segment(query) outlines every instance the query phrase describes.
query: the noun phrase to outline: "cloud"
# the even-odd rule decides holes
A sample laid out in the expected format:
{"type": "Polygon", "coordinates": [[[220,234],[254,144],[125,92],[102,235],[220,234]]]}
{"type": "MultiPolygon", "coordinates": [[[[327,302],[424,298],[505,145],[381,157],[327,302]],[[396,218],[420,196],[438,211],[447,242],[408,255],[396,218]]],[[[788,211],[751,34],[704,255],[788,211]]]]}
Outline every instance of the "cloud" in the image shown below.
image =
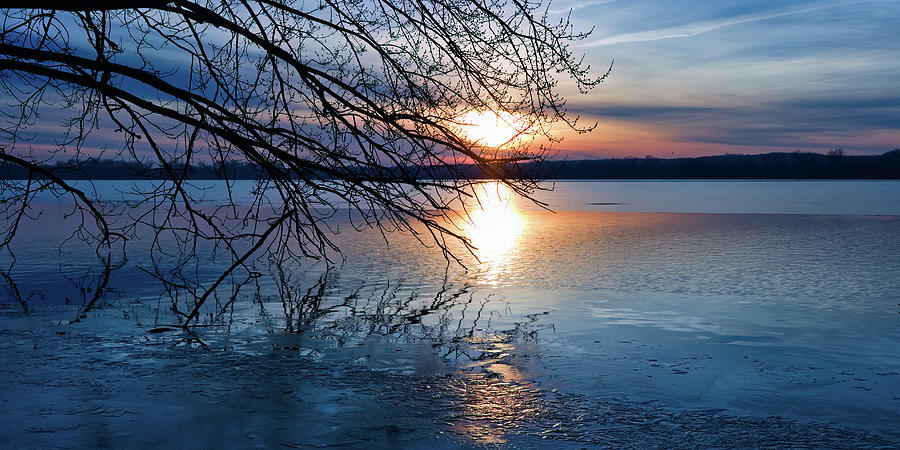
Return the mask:
{"type": "Polygon", "coordinates": [[[873,138],[878,135],[897,136],[900,131],[900,95],[862,96],[847,94],[833,94],[799,98],[758,100],[754,103],[726,105],[628,104],[611,104],[571,105],[569,111],[600,120],[621,121],[649,127],[669,136],[670,140],[684,143],[711,144],[722,146],[748,146],[769,148],[821,148],[824,142],[835,146],[849,146],[868,151],[879,152],[898,146],[896,142],[873,138]]]}
{"type": "Polygon", "coordinates": [[[589,7],[606,4],[612,3],[619,0],[586,0],[584,1],[575,1],[571,2],[568,6],[560,8],[552,9],[548,10],[548,13],[553,14],[565,14],[569,12],[589,7]]]}
{"type": "Polygon", "coordinates": [[[575,111],[579,114],[624,119],[639,119],[643,121],[666,120],[682,120],[687,117],[706,117],[730,112],[729,108],[709,106],[663,105],[664,104],[648,105],[597,104],[570,107],[570,111],[575,111]]]}
{"type": "Polygon", "coordinates": [[[698,123],[715,123],[719,125],[752,128],[781,128],[793,131],[849,130],[886,129],[900,130],[900,96],[866,97],[834,95],[825,97],[802,98],[760,101],[756,103],[724,106],[654,105],[626,105],[602,104],[570,106],[570,111],[587,116],[603,118],[621,119],[643,123],[653,123],[666,126],[691,126],[698,123]]]}
{"type": "Polygon", "coordinates": [[[615,35],[579,45],[581,47],[593,47],[614,45],[618,44],[653,41],[694,36],[732,26],[748,23],[795,15],[807,13],[823,9],[839,6],[846,3],[828,3],[801,9],[768,14],[743,16],[734,18],[728,18],[721,20],[699,22],[667,28],[615,35]]]}

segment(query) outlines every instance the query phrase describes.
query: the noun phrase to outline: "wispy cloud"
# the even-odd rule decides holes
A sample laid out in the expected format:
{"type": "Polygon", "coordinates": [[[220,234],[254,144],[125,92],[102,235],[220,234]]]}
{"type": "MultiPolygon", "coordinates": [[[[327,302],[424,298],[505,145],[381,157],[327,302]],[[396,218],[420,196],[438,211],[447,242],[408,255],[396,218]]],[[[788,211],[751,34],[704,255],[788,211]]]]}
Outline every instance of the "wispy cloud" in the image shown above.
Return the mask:
{"type": "Polygon", "coordinates": [[[804,98],[760,99],[753,103],[699,106],[671,104],[571,104],[570,111],[604,122],[614,120],[618,124],[636,124],[668,135],[671,142],[707,144],[738,147],[743,146],[758,147],[760,151],[796,148],[827,150],[825,144],[869,152],[880,153],[896,147],[896,138],[900,132],[900,96],[894,94],[862,96],[850,93],[835,93],[804,98]]]}
{"type": "Polygon", "coordinates": [[[846,3],[828,3],[801,9],[768,14],[744,16],[714,21],[706,21],[661,29],[615,35],[579,45],[583,47],[589,47],[606,46],[625,43],[643,42],[694,36],[732,26],[748,23],[801,14],[838,6],[846,3]]]}
{"type": "MultiPolygon", "coordinates": [[[[550,9],[547,13],[554,14],[564,14],[573,11],[589,7],[594,6],[612,3],[619,0],[586,0],[584,1],[572,1],[567,5],[561,8],[550,9]]],[[[560,5],[564,4],[563,2],[559,2],[560,5]]]]}

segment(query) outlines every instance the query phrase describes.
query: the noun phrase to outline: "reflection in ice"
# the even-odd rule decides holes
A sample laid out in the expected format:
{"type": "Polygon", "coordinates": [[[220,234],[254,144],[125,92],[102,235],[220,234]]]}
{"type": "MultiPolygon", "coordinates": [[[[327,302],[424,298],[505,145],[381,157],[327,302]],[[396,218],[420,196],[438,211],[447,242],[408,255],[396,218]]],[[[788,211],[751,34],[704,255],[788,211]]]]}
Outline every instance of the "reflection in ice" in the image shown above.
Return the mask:
{"type": "Polygon", "coordinates": [[[461,383],[455,387],[463,408],[453,428],[463,434],[482,444],[496,444],[506,442],[506,434],[539,414],[541,410],[542,400],[538,388],[521,373],[509,360],[514,346],[498,336],[479,339],[470,339],[475,351],[481,352],[472,363],[462,369],[460,376],[461,383]]]}

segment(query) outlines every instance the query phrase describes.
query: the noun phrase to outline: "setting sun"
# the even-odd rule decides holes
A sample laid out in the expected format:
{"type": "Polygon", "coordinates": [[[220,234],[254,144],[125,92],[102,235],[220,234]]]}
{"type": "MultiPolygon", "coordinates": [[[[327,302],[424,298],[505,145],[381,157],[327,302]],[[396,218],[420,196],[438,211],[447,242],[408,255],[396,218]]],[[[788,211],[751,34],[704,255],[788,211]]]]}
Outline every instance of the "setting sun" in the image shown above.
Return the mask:
{"type": "Polygon", "coordinates": [[[505,112],[498,113],[491,111],[471,111],[457,118],[457,123],[462,137],[478,145],[486,147],[501,147],[516,142],[528,131],[529,127],[524,118],[505,112]]]}

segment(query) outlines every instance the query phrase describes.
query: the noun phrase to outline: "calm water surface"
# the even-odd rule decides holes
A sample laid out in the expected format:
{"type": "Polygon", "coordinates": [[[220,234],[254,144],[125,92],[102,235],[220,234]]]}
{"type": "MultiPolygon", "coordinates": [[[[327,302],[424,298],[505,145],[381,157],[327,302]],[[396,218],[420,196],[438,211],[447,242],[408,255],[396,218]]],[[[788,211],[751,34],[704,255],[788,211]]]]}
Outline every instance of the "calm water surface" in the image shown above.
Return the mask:
{"type": "MultiPolygon", "coordinates": [[[[61,257],[54,236],[65,236],[59,222],[40,221],[24,231],[10,276],[35,310],[24,323],[11,296],[3,310],[5,363],[37,350],[30,345],[69,345],[77,338],[110,346],[126,372],[143,366],[147,376],[107,377],[118,394],[87,401],[72,392],[87,387],[60,387],[62,407],[41,396],[42,384],[25,394],[11,395],[10,378],[47,365],[55,351],[49,350],[31,366],[20,361],[6,370],[5,396],[20,406],[37,402],[25,421],[50,420],[47,440],[37,441],[15,420],[0,430],[20,443],[53,443],[52,434],[87,440],[95,428],[64,420],[84,401],[104,411],[131,410],[116,403],[143,382],[160,393],[140,393],[137,398],[179,404],[143,409],[139,417],[152,424],[169,414],[202,429],[194,415],[210,397],[225,411],[262,410],[270,420],[249,425],[224,413],[217,419],[246,432],[234,438],[262,445],[329,443],[349,435],[354,442],[385,446],[478,446],[505,442],[513,446],[645,443],[652,446],[813,445],[844,439],[845,445],[900,443],[895,430],[900,418],[900,185],[894,181],[557,182],[553,191],[538,194],[556,213],[504,195],[492,196],[460,226],[474,241],[480,261],[465,258],[466,271],[405,235],[391,235],[389,248],[375,231],[343,233],[336,238],[347,260],[328,274],[322,321],[298,335],[284,333],[286,311],[263,280],[258,301],[245,300],[228,328],[211,327],[198,333],[217,357],[200,361],[222,378],[214,383],[173,355],[193,346],[182,334],[146,332],[165,315],[165,295],[137,266],[146,263],[139,251],[114,264],[109,307],[96,313],[98,319],[54,328],[85,296],[85,290],[99,275],[97,258],[74,249],[61,257]],[[250,360],[267,357],[260,385],[247,386],[241,369],[250,360]],[[197,385],[197,389],[162,384],[164,368],[197,385]],[[278,437],[279,421],[301,420],[313,426],[278,437]],[[35,322],[67,334],[34,335],[35,322]],[[216,389],[244,399],[244,404],[229,403],[216,389]],[[261,391],[262,385],[278,384],[278,395],[261,391]],[[748,434],[785,440],[746,441],[748,434]],[[714,440],[684,441],[699,432],[714,440]],[[397,429],[398,416],[416,425],[397,429]],[[260,398],[275,405],[271,411],[259,405],[260,398]],[[316,366],[343,369],[323,373],[316,366]]],[[[92,373],[89,354],[41,373],[92,373]]],[[[312,287],[322,274],[321,266],[294,268],[301,285],[312,287]]],[[[154,444],[152,436],[140,432],[108,441],[115,445],[154,444]]],[[[128,184],[108,181],[97,186],[107,197],[128,184]]],[[[223,444],[208,432],[197,446],[223,444]]],[[[116,428],[116,419],[107,419],[104,426],[116,428]]],[[[207,201],[219,201],[213,188],[207,201]]]]}

